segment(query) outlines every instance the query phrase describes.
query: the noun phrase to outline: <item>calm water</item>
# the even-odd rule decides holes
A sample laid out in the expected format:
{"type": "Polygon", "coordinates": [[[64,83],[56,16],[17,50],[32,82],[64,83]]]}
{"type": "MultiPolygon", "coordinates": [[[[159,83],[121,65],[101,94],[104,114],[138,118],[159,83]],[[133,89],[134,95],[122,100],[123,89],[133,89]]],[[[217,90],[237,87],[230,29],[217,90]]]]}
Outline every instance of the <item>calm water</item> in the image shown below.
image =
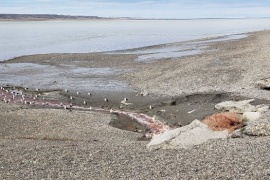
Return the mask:
{"type": "Polygon", "coordinates": [[[183,41],[205,37],[219,36],[268,29],[270,29],[270,19],[240,19],[236,20],[144,20],[140,20],[94,21],[58,21],[36,22],[0,22],[0,60],[8,59],[17,56],[34,54],[55,53],[69,53],[92,52],[110,51],[115,50],[120,50],[160,44],[183,41]]]}

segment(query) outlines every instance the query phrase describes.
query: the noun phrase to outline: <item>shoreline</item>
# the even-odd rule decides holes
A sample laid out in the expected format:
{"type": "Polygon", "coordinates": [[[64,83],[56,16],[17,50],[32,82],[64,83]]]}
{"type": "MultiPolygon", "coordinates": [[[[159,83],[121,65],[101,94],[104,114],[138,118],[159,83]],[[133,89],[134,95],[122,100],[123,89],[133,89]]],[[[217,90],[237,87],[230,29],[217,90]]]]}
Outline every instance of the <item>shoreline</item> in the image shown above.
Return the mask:
{"type": "Polygon", "coordinates": [[[193,39],[189,40],[177,41],[174,42],[157,44],[144,46],[131,48],[126,49],[112,50],[107,51],[87,52],[76,52],[68,53],[70,52],[62,53],[56,53],[58,52],[50,53],[33,54],[23,55],[13,56],[6,59],[0,59],[0,63],[3,62],[12,60],[17,58],[21,58],[31,56],[47,55],[54,54],[58,55],[65,54],[116,54],[131,53],[131,54],[135,51],[152,49],[156,49],[161,48],[165,46],[179,46],[179,47],[190,43],[192,46],[192,43],[204,43],[209,44],[214,43],[211,40],[219,42],[220,41],[230,41],[236,40],[244,38],[248,38],[246,37],[241,37],[241,36],[249,36],[249,34],[261,32],[266,31],[270,31],[270,30],[258,30],[260,31],[255,31],[236,33],[220,35],[216,35],[207,37],[193,39]],[[230,38],[230,37],[232,37],[235,36],[235,37],[230,39],[230,38]],[[239,38],[236,36],[240,36],[239,38]],[[225,38],[229,38],[228,40],[225,38]]]}
{"type": "MultiPolygon", "coordinates": [[[[66,179],[83,177],[93,179],[129,178],[133,179],[148,178],[158,178],[162,175],[166,178],[190,178],[207,179],[211,178],[260,179],[269,177],[268,163],[270,158],[269,151],[269,143],[270,137],[250,137],[221,140],[213,140],[197,146],[191,149],[147,151],[146,146],[148,142],[141,139],[142,134],[137,132],[131,124],[126,124],[131,131],[124,130],[110,126],[114,117],[106,113],[83,111],[67,111],[63,109],[53,109],[33,108],[26,106],[7,104],[1,101],[0,106],[1,111],[0,116],[1,123],[0,130],[0,145],[1,149],[0,176],[4,179],[33,178],[62,178],[66,179]]],[[[171,120],[171,125],[181,126],[196,118],[200,119],[215,112],[212,107],[218,102],[234,98],[238,99],[257,98],[262,99],[264,103],[270,100],[270,90],[261,90],[254,86],[256,81],[267,77],[270,70],[270,65],[268,61],[270,50],[268,46],[270,37],[270,31],[262,31],[249,34],[247,38],[230,41],[212,43],[204,53],[190,56],[164,59],[152,63],[136,62],[137,55],[99,54],[52,54],[27,56],[18,58],[0,63],[6,69],[12,65],[20,65],[20,63],[44,65],[49,67],[42,71],[34,66],[21,71],[17,68],[0,72],[3,81],[0,85],[8,83],[12,86],[29,87],[32,94],[32,89],[39,88],[44,93],[51,97],[66,98],[73,95],[76,102],[83,103],[84,93],[92,90],[79,86],[92,79],[109,78],[114,81],[125,81],[134,92],[125,94],[121,92],[116,95],[108,91],[105,97],[101,91],[93,100],[89,99],[88,105],[95,103],[101,106],[105,103],[104,98],[111,100],[113,104],[107,107],[116,107],[124,97],[129,96],[129,102],[134,103],[135,107],[127,106],[124,110],[138,111],[149,115],[171,120]],[[60,86],[63,91],[63,84],[69,86],[70,92],[64,96],[44,91],[60,86]],[[107,67],[131,71],[121,71],[115,76],[103,72],[107,67]],[[101,68],[101,73],[97,75],[85,73],[97,70],[92,68],[101,68]],[[50,77],[52,66],[58,74],[50,77]],[[69,72],[75,68],[87,68],[80,71],[69,72]],[[67,83],[61,78],[68,75],[67,83]],[[30,79],[20,80],[31,75],[30,79]],[[80,96],[76,95],[76,91],[81,92],[80,96]],[[71,86],[73,82],[77,82],[76,86],[71,86]],[[71,80],[75,73],[75,81],[71,80]],[[168,112],[162,115],[164,109],[168,112]],[[18,84],[13,84],[16,79],[18,84]],[[151,104],[152,110],[148,109],[151,104]],[[223,92],[216,94],[212,92],[223,92]],[[37,81],[40,77],[41,81],[37,81]]]]}

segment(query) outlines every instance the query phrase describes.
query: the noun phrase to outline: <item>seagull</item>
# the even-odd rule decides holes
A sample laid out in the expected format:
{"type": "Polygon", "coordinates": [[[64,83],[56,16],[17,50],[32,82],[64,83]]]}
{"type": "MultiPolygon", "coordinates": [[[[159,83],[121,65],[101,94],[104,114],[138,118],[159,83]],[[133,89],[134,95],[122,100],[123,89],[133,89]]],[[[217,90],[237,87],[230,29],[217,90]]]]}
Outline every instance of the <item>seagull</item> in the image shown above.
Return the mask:
{"type": "Polygon", "coordinates": [[[68,90],[66,89],[63,91],[68,92],[68,90]]]}
{"type": "Polygon", "coordinates": [[[92,110],[92,107],[90,105],[89,109],[92,110]]]}
{"type": "Polygon", "coordinates": [[[81,93],[77,91],[77,95],[79,95],[81,93]]]}
{"type": "Polygon", "coordinates": [[[89,91],[88,94],[90,97],[92,95],[89,91]]]}
{"type": "Polygon", "coordinates": [[[106,102],[110,101],[106,98],[104,98],[104,101],[106,102]]]}
{"type": "Polygon", "coordinates": [[[151,104],[149,107],[150,111],[152,108],[151,104]]]}
{"type": "Polygon", "coordinates": [[[88,103],[85,101],[82,103],[86,105],[88,103]]]}
{"type": "Polygon", "coordinates": [[[72,101],[74,99],[71,95],[70,98],[72,101]]]}
{"type": "Polygon", "coordinates": [[[38,88],[36,88],[36,91],[40,91],[40,89],[38,88]]]}

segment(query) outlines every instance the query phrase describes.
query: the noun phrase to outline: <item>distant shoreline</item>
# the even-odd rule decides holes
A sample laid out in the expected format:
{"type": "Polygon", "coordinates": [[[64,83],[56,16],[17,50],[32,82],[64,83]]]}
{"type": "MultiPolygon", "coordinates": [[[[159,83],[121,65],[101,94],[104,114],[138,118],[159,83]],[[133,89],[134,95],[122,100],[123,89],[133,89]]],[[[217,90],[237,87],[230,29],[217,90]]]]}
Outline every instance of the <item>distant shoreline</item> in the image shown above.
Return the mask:
{"type": "Polygon", "coordinates": [[[109,17],[89,16],[77,16],[67,15],[47,14],[0,14],[0,22],[3,21],[40,21],[59,20],[205,20],[214,20],[231,19],[229,20],[238,19],[266,19],[270,18],[270,17],[260,17],[254,18],[254,17],[234,18],[144,18],[124,17],[109,17]]]}

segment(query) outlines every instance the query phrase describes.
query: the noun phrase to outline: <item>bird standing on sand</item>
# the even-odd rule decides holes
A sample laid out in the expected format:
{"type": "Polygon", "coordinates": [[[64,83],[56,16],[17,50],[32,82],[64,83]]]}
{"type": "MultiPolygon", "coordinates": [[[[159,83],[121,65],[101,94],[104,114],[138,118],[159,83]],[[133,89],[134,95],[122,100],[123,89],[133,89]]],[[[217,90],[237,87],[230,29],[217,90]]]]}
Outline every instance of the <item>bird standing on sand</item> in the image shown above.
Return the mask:
{"type": "Polygon", "coordinates": [[[106,102],[110,101],[106,98],[104,98],[104,101],[106,102]]]}
{"type": "Polygon", "coordinates": [[[88,94],[90,97],[92,95],[89,91],[88,94]]]}

